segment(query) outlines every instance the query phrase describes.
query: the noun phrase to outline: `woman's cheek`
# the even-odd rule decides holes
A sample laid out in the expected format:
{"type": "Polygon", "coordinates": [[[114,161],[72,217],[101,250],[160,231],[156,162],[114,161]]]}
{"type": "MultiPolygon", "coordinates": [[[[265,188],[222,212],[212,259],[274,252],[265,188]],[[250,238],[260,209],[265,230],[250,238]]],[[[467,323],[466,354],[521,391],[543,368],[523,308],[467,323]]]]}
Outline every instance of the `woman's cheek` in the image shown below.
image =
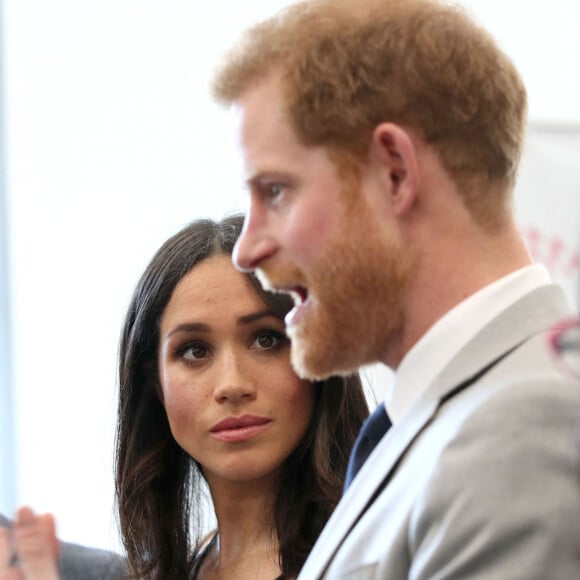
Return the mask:
{"type": "Polygon", "coordinates": [[[198,389],[193,381],[183,376],[183,373],[165,374],[165,379],[162,383],[162,388],[166,412],[170,420],[189,419],[192,413],[197,413],[204,400],[210,399],[202,390],[198,389]]]}

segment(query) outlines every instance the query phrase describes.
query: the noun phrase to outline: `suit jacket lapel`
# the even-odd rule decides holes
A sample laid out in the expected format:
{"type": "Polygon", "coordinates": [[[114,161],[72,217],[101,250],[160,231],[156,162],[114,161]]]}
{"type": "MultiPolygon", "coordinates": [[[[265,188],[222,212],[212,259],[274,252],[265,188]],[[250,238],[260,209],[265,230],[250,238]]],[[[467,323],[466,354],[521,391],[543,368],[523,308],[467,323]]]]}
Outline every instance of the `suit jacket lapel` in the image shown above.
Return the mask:
{"type": "Polygon", "coordinates": [[[350,530],[362,513],[373,495],[394,472],[397,464],[413,440],[430,420],[436,411],[437,404],[425,404],[415,413],[409,414],[404,420],[397,423],[396,427],[389,430],[370,455],[349,487],[318,539],[298,578],[308,579],[321,577],[330,561],[350,530]]]}
{"type": "Polygon", "coordinates": [[[528,338],[548,328],[560,320],[572,314],[572,310],[562,290],[553,284],[535,290],[512,305],[487,325],[468,343],[460,351],[434,381],[432,385],[400,422],[385,435],[363,466],[321,534],[300,575],[301,578],[318,578],[326,568],[330,560],[378,488],[392,476],[398,463],[414,440],[432,419],[441,403],[478,378],[480,372],[528,338]]]}

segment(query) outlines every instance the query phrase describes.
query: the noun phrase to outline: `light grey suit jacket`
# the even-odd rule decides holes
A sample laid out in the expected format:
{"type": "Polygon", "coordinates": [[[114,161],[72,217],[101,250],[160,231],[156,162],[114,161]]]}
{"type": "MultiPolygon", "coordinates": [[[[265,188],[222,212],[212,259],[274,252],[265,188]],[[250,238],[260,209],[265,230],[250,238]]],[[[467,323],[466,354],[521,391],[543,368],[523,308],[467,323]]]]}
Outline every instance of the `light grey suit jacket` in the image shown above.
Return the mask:
{"type": "Polygon", "coordinates": [[[553,285],[535,290],[504,311],[467,344],[434,381],[408,414],[387,433],[359,472],[319,538],[300,575],[300,580],[319,578],[411,580],[473,579],[500,580],[580,580],[580,443],[577,438],[580,415],[580,385],[563,375],[548,348],[544,329],[573,314],[561,290],[553,285]]]}
{"type": "MultiPolygon", "coordinates": [[[[65,542],[60,542],[60,574],[61,580],[117,580],[128,577],[128,570],[125,559],[112,552],[65,542]]],[[[12,522],[0,514],[0,527],[11,528],[12,522]]]]}

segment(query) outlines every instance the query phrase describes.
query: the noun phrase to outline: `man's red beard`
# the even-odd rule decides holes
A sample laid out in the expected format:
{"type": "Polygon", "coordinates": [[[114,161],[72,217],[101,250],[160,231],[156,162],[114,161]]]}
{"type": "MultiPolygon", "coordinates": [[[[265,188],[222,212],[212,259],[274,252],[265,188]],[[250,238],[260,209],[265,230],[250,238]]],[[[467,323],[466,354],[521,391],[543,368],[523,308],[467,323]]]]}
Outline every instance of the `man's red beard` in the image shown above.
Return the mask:
{"type": "Polygon", "coordinates": [[[322,380],[332,375],[351,373],[363,365],[385,359],[400,333],[403,322],[402,300],[410,270],[410,264],[396,240],[386,232],[378,232],[369,225],[369,217],[362,208],[355,206],[341,221],[341,226],[335,230],[340,233],[327,241],[323,250],[315,259],[314,253],[306,273],[293,265],[270,265],[261,272],[270,283],[278,287],[298,284],[304,286],[308,293],[308,304],[299,322],[286,329],[292,342],[291,358],[294,369],[300,377],[312,380],[322,380]]]}

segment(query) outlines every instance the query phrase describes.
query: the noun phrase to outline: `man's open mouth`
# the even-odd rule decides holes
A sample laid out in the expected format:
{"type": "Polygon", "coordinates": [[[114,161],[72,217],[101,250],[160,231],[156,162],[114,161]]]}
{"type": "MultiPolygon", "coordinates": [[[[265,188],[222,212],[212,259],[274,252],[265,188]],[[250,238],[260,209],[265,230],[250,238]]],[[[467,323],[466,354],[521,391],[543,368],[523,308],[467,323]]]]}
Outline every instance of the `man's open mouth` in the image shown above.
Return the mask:
{"type": "Polygon", "coordinates": [[[307,301],[308,297],[308,293],[305,287],[299,286],[293,286],[288,290],[294,300],[296,306],[300,306],[303,303],[307,301]]]}
{"type": "Polygon", "coordinates": [[[307,289],[305,287],[296,285],[285,289],[285,291],[290,293],[294,300],[295,306],[289,311],[285,317],[285,323],[287,328],[297,325],[303,317],[306,310],[309,304],[309,297],[307,289]]]}

